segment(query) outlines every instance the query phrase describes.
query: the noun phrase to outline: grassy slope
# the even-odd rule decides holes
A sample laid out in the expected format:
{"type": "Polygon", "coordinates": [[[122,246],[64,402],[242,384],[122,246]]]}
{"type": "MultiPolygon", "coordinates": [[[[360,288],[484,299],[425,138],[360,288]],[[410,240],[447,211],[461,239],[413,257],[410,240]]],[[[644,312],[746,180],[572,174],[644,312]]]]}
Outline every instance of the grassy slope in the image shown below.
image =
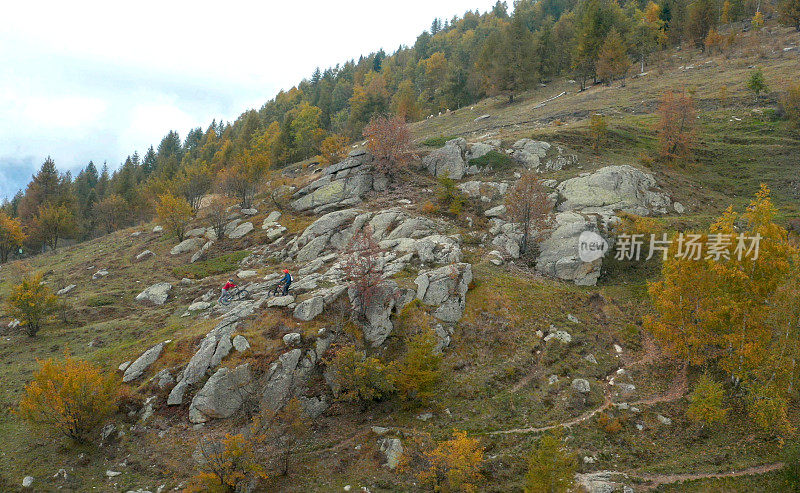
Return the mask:
{"type": "MultiPolygon", "coordinates": [[[[274,489],[293,491],[328,490],[348,484],[371,485],[372,492],[408,490],[414,477],[381,469],[371,424],[391,425],[409,436],[424,431],[442,439],[455,427],[481,436],[489,457],[485,470],[488,491],[517,490],[535,434],[488,435],[491,431],[554,424],[575,417],[602,405],[604,376],[644,356],[640,319],[648,308],[642,284],[654,269],[609,277],[601,287],[581,288],[540,278],[526,271],[479,263],[482,250],[470,246],[467,254],[475,264],[476,283],[468,298],[468,311],[444,360],[449,374],[438,398],[425,409],[407,409],[388,401],[363,413],[348,404],[336,404],[321,420],[288,479],[275,478],[274,489]],[[544,342],[535,334],[552,326],[572,333],[572,343],[544,342]],[[594,390],[585,398],[577,398],[566,388],[575,377],[588,378],[594,390]],[[433,411],[436,418],[423,424],[415,416],[422,411],[433,411]],[[582,359],[590,353],[597,357],[597,366],[582,359]],[[547,383],[550,374],[560,377],[555,386],[547,383]],[[567,313],[577,316],[581,324],[568,322],[567,313]],[[612,349],[615,343],[624,349],[619,355],[612,349]]],[[[118,447],[67,449],[66,442],[34,434],[10,412],[40,359],[61,355],[65,350],[112,370],[151,345],[168,338],[174,341],[149,374],[185,360],[209,324],[179,317],[192,299],[220,284],[225,273],[191,286],[180,286],[171,271],[187,262],[188,255],[170,257],[171,241],[147,231],[137,238],[125,231],[0,268],[0,297],[24,271],[48,271],[47,281],[56,289],[75,282],[68,322],[53,323],[33,341],[14,333],[0,337],[0,383],[0,477],[17,486],[26,473],[38,477],[43,490],[62,483],[48,480],[61,466],[72,476],[66,488],[110,490],[178,484],[193,473],[188,456],[199,433],[218,433],[244,424],[236,420],[211,424],[202,432],[193,431],[185,421],[185,410],[159,409],[147,429],[121,414],[119,421],[127,433],[118,447]],[[175,283],[174,299],[162,307],[143,307],[132,300],[144,287],[164,279],[175,283]],[[135,264],[133,257],[148,247],[157,257],[135,264]],[[91,274],[101,267],[110,270],[110,276],[91,282],[91,274]],[[106,469],[124,470],[124,475],[109,481],[104,474],[106,469]]],[[[782,122],[771,122],[752,111],[754,103],[743,86],[752,64],[762,66],[768,83],[777,90],[797,74],[796,53],[783,54],[781,47],[797,43],[797,35],[782,33],[761,39],[766,56],[747,39],[731,59],[712,58],[710,63],[694,51],[672,53],[646,76],[628,81],[626,88],[597,86],[580,94],[565,80],[523,95],[514,105],[492,100],[414,125],[419,140],[438,135],[494,136],[510,143],[522,136],[535,136],[563,144],[580,153],[584,171],[608,164],[637,163],[642,152],[652,152],[652,113],[663,90],[689,87],[695,92],[701,112],[697,162],[677,169],[655,164],[653,170],[673,196],[690,207],[690,215],[662,219],[674,228],[706,224],[730,203],[742,206],[763,180],[773,187],[778,205],[786,217],[799,216],[794,184],[799,137],[782,122]],[[590,150],[586,117],[599,110],[609,117],[610,136],[598,154],[590,150]],[[537,109],[536,103],[566,90],[568,94],[537,109]],[[491,118],[475,124],[474,117],[491,113],[491,118]],[[718,98],[722,85],[727,86],[727,99],[718,98]],[[689,63],[697,68],[683,71],[678,67],[689,63]]],[[[617,434],[601,430],[595,417],[567,432],[569,446],[584,456],[596,456],[595,464],[581,466],[585,471],[607,469],[655,473],[724,471],[774,461],[776,445],[759,437],[746,421],[735,416],[725,429],[701,434],[685,420],[685,399],[641,407],[641,413],[613,410],[607,413],[624,424],[617,434]],[[674,419],[670,428],[657,423],[658,412],[674,419]]],[[[248,357],[265,366],[280,348],[280,324],[299,325],[272,310],[244,330],[254,347],[248,357]]],[[[637,386],[635,394],[615,399],[633,401],[663,394],[677,370],[666,362],[633,367],[626,378],[637,386]]],[[[776,473],[762,477],[701,481],[662,487],[663,491],[750,491],[779,483],[776,473]]],[[[226,250],[241,250],[260,244],[259,229],[242,242],[225,245],[226,250]]],[[[287,223],[297,232],[310,220],[306,217],[286,217],[287,223]]],[[[332,320],[322,319],[300,327],[310,334],[332,320]]],[[[155,392],[141,383],[137,400],[155,392]]],[[[418,184],[431,187],[431,179],[418,177],[418,184]]],[[[768,105],[774,94],[757,105],[768,105]]]]}

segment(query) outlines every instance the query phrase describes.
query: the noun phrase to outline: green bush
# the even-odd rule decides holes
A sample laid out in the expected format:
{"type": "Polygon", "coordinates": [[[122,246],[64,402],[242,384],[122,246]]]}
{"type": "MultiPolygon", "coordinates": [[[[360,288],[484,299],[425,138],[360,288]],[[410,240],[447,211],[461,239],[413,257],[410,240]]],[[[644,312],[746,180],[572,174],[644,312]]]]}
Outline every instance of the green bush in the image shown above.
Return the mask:
{"type": "Polygon", "coordinates": [[[447,141],[457,138],[457,136],[440,136],[438,137],[433,137],[429,138],[422,142],[423,145],[427,147],[439,148],[444,146],[447,141]]]}
{"type": "Polygon", "coordinates": [[[98,295],[87,299],[85,304],[88,306],[95,307],[99,307],[111,305],[115,304],[115,299],[109,295],[98,295]]]}
{"type": "Polygon", "coordinates": [[[192,264],[187,264],[173,269],[173,274],[177,277],[181,278],[200,279],[210,276],[229,272],[239,268],[239,262],[251,254],[249,251],[237,251],[214,258],[192,264]]]}
{"type": "Polygon", "coordinates": [[[393,393],[395,389],[388,367],[377,358],[368,356],[363,352],[352,346],[344,346],[335,351],[334,355],[327,363],[329,369],[338,390],[340,400],[360,402],[364,408],[368,402],[384,399],[393,393]]]}
{"type": "Polygon", "coordinates": [[[513,160],[506,154],[492,150],[483,156],[470,160],[468,164],[474,165],[482,169],[489,168],[493,170],[503,170],[512,168],[514,164],[513,160]]]}
{"type": "Polygon", "coordinates": [[[464,196],[457,187],[455,181],[447,177],[441,177],[438,179],[439,183],[439,188],[437,194],[438,201],[442,210],[453,216],[458,216],[462,213],[462,208],[467,199],[464,196]]]}
{"type": "Polygon", "coordinates": [[[800,441],[789,442],[785,448],[782,455],[782,458],[785,464],[783,471],[783,477],[788,491],[800,491],[800,441]]]}

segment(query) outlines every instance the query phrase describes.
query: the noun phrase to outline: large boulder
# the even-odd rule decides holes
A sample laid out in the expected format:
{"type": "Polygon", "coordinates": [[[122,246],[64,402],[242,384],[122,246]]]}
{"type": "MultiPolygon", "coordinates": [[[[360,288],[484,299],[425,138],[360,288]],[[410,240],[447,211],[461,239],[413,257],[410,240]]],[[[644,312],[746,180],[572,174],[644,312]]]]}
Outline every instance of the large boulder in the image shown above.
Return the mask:
{"type": "Polygon", "coordinates": [[[607,217],[618,210],[642,216],[658,213],[662,214],[667,213],[672,200],[657,187],[656,181],[652,174],[646,173],[630,165],[607,166],[589,174],[564,181],[557,188],[561,201],[558,207],[558,211],[580,211],[586,213],[597,213],[607,217]]]}
{"type": "Polygon", "coordinates": [[[417,287],[416,298],[426,305],[438,307],[432,313],[437,318],[445,322],[456,322],[462,318],[466,303],[466,295],[473,278],[471,264],[465,263],[459,263],[427,271],[421,272],[415,280],[417,287]]]}
{"type": "Polygon", "coordinates": [[[178,384],[172,389],[167,401],[167,405],[180,405],[183,401],[183,397],[186,391],[204,377],[209,369],[213,368],[212,362],[217,355],[217,362],[221,361],[220,355],[232,346],[231,335],[235,329],[237,324],[230,320],[225,320],[218,325],[202,340],[198,349],[180,375],[178,384]]]}
{"type": "Polygon", "coordinates": [[[248,365],[244,364],[233,369],[221,368],[212,375],[200,391],[196,394],[191,403],[189,411],[189,418],[192,423],[202,423],[212,419],[220,419],[227,418],[234,414],[246,400],[252,396],[254,391],[251,372],[248,365]]]}
{"type": "Polygon", "coordinates": [[[366,297],[360,296],[354,288],[348,289],[348,294],[354,311],[363,312],[366,319],[363,329],[364,340],[374,347],[378,347],[383,344],[394,328],[390,318],[397,303],[399,288],[395,281],[388,280],[383,282],[380,286],[374,288],[374,292],[366,297]],[[362,304],[367,304],[363,309],[362,304]]]}
{"type": "Polygon", "coordinates": [[[172,288],[171,284],[167,282],[161,282],[149,287],[135,297],[136,301],[146,302],[150,302],[156,305],[163,305],[168,300],[169,293],[172,288]]]}
{"type": "Polygon", "coordinates": [[[554,228],[550,236],[539,244],[539,254],[536,264],[536,269],[544,274],[561,279],[573,281],[579,285],[595,285],[601,271],[602,258],[598,258],[589,262],[585,262],[581,259],[579,242],[581,234],[587,231],[599,233],[596,217],[583,215],[576,212],[562,212],[555,216],[554,228]]]}
{"type": "Polygon", "coordinates": [[[384,188],[384,180],[374,174],[372,163],[374,159],[372,155],[364,151],[352,151],[345,160],[324,169],[320,178],[295,193],[290,206],[297,211],[313,210],[317,212],[354,205],[360,202],[364,195],[373,190],[380,190],[384,188]]]}
{"type": "Polygon", "coordinates": [[[512,148],[511,157],[529,170],[535,170],[539,168],[542,162],[551,146],[548,142],[538,141],[526,138],[519,140],[513,144],[512,148]]]}
{"type": "Polygon", "coordinates": [[[466,155],[467,145],[465,139],[461,138],[457,138],[446,142],[443,147],[433,151],[423,159],[423,164],[431,174],[437,177],[446,177],[457,180],[463,178],[466,172],[466,155]]]}
{"type": "Polygon", "coordinates": [[[315,296],[297,304],[293,313],[294,318],[303,321],[308,321],[312,320],[322,313],[324,307],[323,298],[320,296],[315,296]]]}
{"type": "Polygon", "coordinates": [[[194,251],[201,247],[203,244],[203,240],[196,238],[188,238],[172,248],[170,251],[171,255],[177,255],[194,251]]]}
{"type": "Polygon", "coordinates": [[[228,237],[231,239],[236,239],[241,238],[250,232],[254,229],[252,222],[245,222],[238,225],[235,229],[228,233],[228,237]]]}
{"type": "Polygon", "coordinates": [[[127,383],[137,379],[142,376],[147,369],[158,359],[164,347],[164,343],[160,343],[145,351],[142,355],[126,368],[123,377],[123,382],[127,383]]]}

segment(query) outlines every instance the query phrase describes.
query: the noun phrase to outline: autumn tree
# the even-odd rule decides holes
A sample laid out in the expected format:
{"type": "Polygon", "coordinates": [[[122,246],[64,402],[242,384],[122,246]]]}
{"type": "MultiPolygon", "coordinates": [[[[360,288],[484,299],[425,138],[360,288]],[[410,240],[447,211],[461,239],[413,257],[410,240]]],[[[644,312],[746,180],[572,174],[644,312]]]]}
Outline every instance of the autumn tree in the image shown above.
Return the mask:
{"type": "Polygon", "coordinates": [[[624,75],[630,66],[630,60],[622,37],[616,29],[612,29],[606,38],[599,50],[596,65],[597,74],[600,79],[608,81],[609,85],[618,77],[622,77],[624,87],[624,75]]]}
{"type": "Polygon", "coordinates": [[[545,435],[540,438],[528,460],[528,468],[525,478],[524,493],[566,493],[572,490],[574,483],[574,477],[577,467],[576,455],[567,451],[562,443],[561,433],[553,432],[545,435]]]}
{"type": "Polygon", "coordinates": [[[595,151],[599,151],[601,145],[606,139],[608,132],[608,125],[605,117],[600,114],[596,113],[591,116],[589,132],[592,139],[592,146],[595,151]]]}
{"type": "Polygon", "coordinates": [[[5,263],[8,259],[10,254],[20,248],[26,238],[22,228],[21,222],[17,219],[9,217],[5,212],[0,211],[0,263],[5,263]]]}
{"type": "Polygon", "coordinates": [[[235,158],[231,167],[223,172],[221,183],[229,196],[236,198],[243,209],[250,208],[254,197],[266,176],[268,171],[270,162],[269,157],[254,151],[245,150],[239,156],[235,158]]]}
{"type": "Polygon", "coordinates": [[[42,282],[43,274],[34,274],[23,278],[20,284],[13,287],[7,301],[9,315],[20,320],[22,328],[29,337],[34,337],[43,325],[56,310],[57,299],[50,288],[42,282]]]}
{"type": "Polygon", "coordinates": [[[433,449],[425,452],[424,457],[427,466],[418,476],[420,481],[426,484],[433,484],[433,491],[453,491],[476,492],[484,479],[480,469],[485,455],[478,439],[468,437],[466,432],[455,430],[451,439],[441,442],[433,449]]]}
{"type": "Polygon", "coordinates": [[[646,7],[644,12],[637,9],[635,13],[635,17],[633,26],[629,34],[630,38],[629,44],[632,46],[634,52],[638,55],[641,66],[640,72],[644,73],[646,58],[665,42],[666,38],[664,30],[664,23],[659,17],[660,7],[651,0],[646,7]]]}
{"type": "Polygon", "coordinates": [[[213,183],[213,175],[207,163],[198,161],[190,165],[184,167],[178,175],[176,179],[178,192],[183,196],[190,205],[194,214],[199,210],[201,201],[206,194],[211,190],[213,183]]]}
{"type": "Polygon", "coordinates": [[[747,394],[748,410],[758,423],[775,431],[787,431],[785,406],[796,379],[795,363],[800,355],[800,310],[794,305],[800,301],[797,247],[789,239],[786,230],[773,221],[777,212],[764,185],[744,213],[737,215],[730,206],[707,232],[692,233],[692,244],[715,245],[698,254],[696,248],[687,256],[690,235],[686,233],[675,239],[672,253],[662,264],[663,279],[652,283],[648,287],[656,313],[645,318],[646,325],[669,353],[692,365],[713,365],[726,373],[737,386],[744,388],[747,394]]]}
{"type": "Polygon", "coordinates": [[[422,111],[418,99],[417,93],[411,80],[403,80],[399,85],[397,90],[393,96],[391,105],[394,113],[405,121],[408,122],[419,120],[422,115],[422,111]]]}
{"type": "Polygon", "coordinates": [[[73,212],[65,205],[56,206],[56,205],[45,204],[40,206],[34,221],[34,228],[37,235],[48,246],[53,250],[56,250],[60,239],[71,237],[77,233],[77,224],[73,212]]]}
{"type": "Polygon", "coordinates": [[[763,27],[764,23],[764,17],[761,11],[757,11],[754,15],[751,21],[752,26],[757,29],[759,29],[763,27]]]}
{"type": "Polygon", "coordinates": [[[800,127],[800,84],[797,84],[788,88],[786,92],[781,99],[781,105],[789,120],[794,123],[798,127],[800,127]]]}
{"type": "Polygon", "coordinates": [[[516,223],[523,229],[519,245],[521,255],[527,253],[531,236],[535,234],[541,238],[540,233],[551,226],[553,205],[550,200],[543,185],[535,172],[527,172],[519,179],[509,191],[505,199],[506,210],[512,222],[516,223]]]}
{"type": "Polygon", "coordinates": [[[230,202],[220,195],[217,195],[212,197],[205,209],[205,218],[209,225],[213,230],[218,241],[224,241],[224,231],[228,221],[230,202]]]}
{"type": "Polygon", "coordinates": [[[688,94],[678,94],[668,91],[662,98],[658,110],[659,118],[656,129],[658,135],[660,156],[665,159],[672,160],[685,160],[691,155],[691,147],[695,142],[696,127],[695,108],[693,99],[688,94]]]}
{"type": "Polygon", "coordinates": [[[182,197],[177,197],[171,194],[164,194],[159,197],[156,207],[156,212],[159,222],[167,231],[175,236],[179,243],[183,241],[193,215],[191,205],[182,197]]]}
{"type": "Polygon", "coordinates": [[[714,381],[708,374],[703,374],[695,385],[694,389],[689,398],[690,403],[687,410],[687,415],[694,421],[700,423],[704,426],[711,425],[724,422],[728,411],[723,407],[724,401],[724,389],[721,383],[714,381]]]}
{"type": "Polygon", "coordinates": [[[58,432],[80,443],[87,442],[91,434],[101,426],[105,420],[117,410],[119,394],[118,379],[111,375],[107,375],[98,367],[86,361],[74,359],[68,355],[62,362],[49,359],[40,363],[40,368],[34,376],[34,380],[27,385],[19,406],[19,415],[33,425],[58,432]]]}
{"type": "Polygon", "coordinates": [[[441,366],[442,358],[441,351],[436,354],[437,337],[430,328],[426,328],[418,333],[410,336],[407,340],[405,354],[391,366],[393,382],[401,398],[407,401],[419,403],[424,403],[434,396],[441,374],[441,366]]]}
{"type": "Polygon", "coordinates": [[[320,153],[322,160],[325,164],[333,164],[339,162],[346,154],[346,141],[344,137],[340,135],[330,135],[323,140],[320,146],[320,153]]]}
{"type": "Polygon", "coordinates": [[[784,25],[794,27],[796,31],[800,31],[800,0],[783,0],[780,4],[780,20],[784,25]]]}
{"type": "Polygon", "coordinates": [[[351,345],[346,345],[335,349],[326,364],[334,384],[335,392],[340,400],[360,402],[364,409],[371,402],[386,398],[395,391],[389,368],[378,358],[370,356],[351,345]]]}
{"type": "Polygon", "coordinates": [[[103,226],[106,233],[110,233],[122,227],[129,216],[129,205],[120,195],[114,194],[110,194],[94,204],[93,211],[96,223],[103,226]]]}
{"type": "Polygon", "coordinates": [[[698,48],[703,48],[706,37],[711,28],[716,27],[718,16],[718,10],[716,4],[716,0],[696,0],[688,6],[687,32],[694,43],[698,48]]]}
{"type": "Polygon", "coordinates": [[[202,458],[199,475],[194,476],[184,491],[188,493],[203,493],[211,491],[233,492],[249,482],[251,478],[264,479],[268,478],[267,468],[263,465],[267,437],[261,429],[260,421],[254,421],[249,428],[240,433],[227,433],[221,441],[215,441],[209,438],[203,438],[198,442],[197,450],[202,458]]]}
{"type": "Polygon", "coordinates": [[[381,258],[382,250],[373,236],[371,227],[367,225],[356,231],[343,252],[344,259],[342,268],[347,285],[350,298],[354,309],[362,318],[366,317],[367,310],[375,304],[383,301],[385,283],[382,276],[382,267],[381,258]]]}
{"type": "Polygon", "coordinates": [[[768,88],[763,73],[760,69],[756,69],[751,73],[747,83],[747,87],[750,91],[754,93],[756,100],[758,100],[759,96],[763,93],[767,92],[768,88]]]}
{"type": "Polygon", "coordinates": [[[400,116],[375,116],[365,128],[363,133],[367,141],[367,146],[375,158],[375,169],[380,173],[390,179],[396,178],[398,174],[406,168],[410,160],[412,147],[410,128],[400,116]]]}

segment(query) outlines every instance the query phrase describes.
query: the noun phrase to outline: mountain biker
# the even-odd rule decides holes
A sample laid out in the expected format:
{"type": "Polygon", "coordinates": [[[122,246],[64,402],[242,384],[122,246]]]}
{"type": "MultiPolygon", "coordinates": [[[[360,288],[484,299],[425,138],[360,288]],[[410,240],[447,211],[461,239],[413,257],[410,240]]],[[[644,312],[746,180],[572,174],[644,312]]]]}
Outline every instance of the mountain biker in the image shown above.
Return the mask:
{"type": "Polygon", "coordinates": [[[229,279],[222,289],[222,298],[227,298],[229,295],[229,290],[234,288],[238,286],[235,284],[233,279],[229,279]]]}
{"type": "Polygon", "coordinates": [[[288,269],[283,269],[284,276],[280,282],[284,284],[283,289],[282,295],[284,296],[288,295],[289,286],[293,281],[293,279],[288,269]]]}

